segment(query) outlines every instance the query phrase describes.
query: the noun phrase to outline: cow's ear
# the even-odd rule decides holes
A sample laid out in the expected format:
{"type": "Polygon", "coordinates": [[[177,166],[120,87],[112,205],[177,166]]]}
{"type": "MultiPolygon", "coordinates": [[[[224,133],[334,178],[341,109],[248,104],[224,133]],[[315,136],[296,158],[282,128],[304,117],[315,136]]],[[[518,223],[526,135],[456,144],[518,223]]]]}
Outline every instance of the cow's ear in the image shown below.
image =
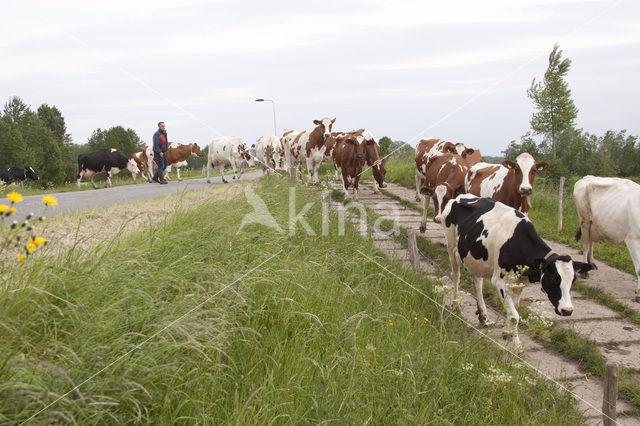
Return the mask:
{"type": "Polygon", "coordinates": [[[442,149],[444,150],[442,152],[455,154],[456,152],[456,148],[454,144],[450,142],[446,142],[448,143],[445,143],[442,149]]]}
{"type": "Polygon", "coordinates": [[[465,157],[472,154],[476,151],[475,150],[471,148],[467,148],[463,153],[462,157],[465,158],[467,158],[465,157]]]}
{"type": "Polygon", "coordinates": [[[516,164],[514,161],[510,160],[504,160],[502,163],[503,166],[509,169],[514,169],[516,165],[516,164]]]}
{"type": "Polygon", "coordinates": [[[595,265],[588,263],[581,262],[577,261],[573,261],[573,265],[575,273],[581,273],[590,271],[594,269],[595,265]]]}
{"type": "Polygon", "coordinates": [[[333,118],[331,121],[332,125],[336,120],[336,118],[333,118]]]}
{"type": "Polygon", "coordinates": [[[251,148],[255,148],[255,144],[253,144],[252,143],[251,148]]]}
{"type": "Polygon", "coordinates": [[[385,166],[386,164],[386,158],[383,158],[381,161],[382,166],[385,166]]]}
{"type": "Polygon", "coordinates": [[[536,170],[536,171],[541,172],[547,170],[550,166],[548,163],[544,162],[537,162],[535,166],[536,170]]]}
{"type": "Polygon", "coordinates": [[[317,125],[320,125],[321,123],[321,121],[319,120],[313,120],[313,123],[317,125]]]}

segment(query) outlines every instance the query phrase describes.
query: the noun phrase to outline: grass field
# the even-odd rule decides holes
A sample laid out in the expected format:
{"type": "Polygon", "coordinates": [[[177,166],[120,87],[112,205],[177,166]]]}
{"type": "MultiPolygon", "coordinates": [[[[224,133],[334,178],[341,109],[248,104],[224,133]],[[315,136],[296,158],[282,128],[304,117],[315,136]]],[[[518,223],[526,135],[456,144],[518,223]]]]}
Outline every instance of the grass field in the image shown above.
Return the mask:
{"type": "MultiPolygon", "coordinates": [[[[575,233],[579,225],[578,217],[573,199],[573,185],[579,178],[569,178],[569,184],[565,189],[563,215],[563,232],[557,233],[558,201],[559,185],[539,177],[535,179],[532,207],[528,215],[538,232],[542,237],[557,241],[577,248],[581,248],[581,243],[575,241],[575,233]]],[[[635,275],[633,264],[626,246],[608,243],[595,243],[594,248],[594,256],[610,265],[635,275]]],[[[404,159],[397,160],[392,157],[387,163],[387,180],[410,188],[415,188],[414,169],[414,164],[404,159]]]]}
{"type": "MultiPolygon", "coordinates": [[[[228,187],[211,189],[211,202],[182,208],[166,221],[103,245],[97,253],[70,252],[6,265],[0,298],[0,423],[13,424],[25,421],[61,396],[61,400],[35,417],[39,422],[120,423],[212,423],[263,424],[280,423],[309,424],[322,422],[396,424],[558,424],[583,423],[570,398],[536,377],[447,315],[439,307],[366,260],[359,251],[371,257],[431,297],[439,297],[425,276],[414,274],[389,261],[349,226],[345,236],[336,235],[337,221],[332,217],[328,236],[308,235],[300,228],[291,236],[260,225],[251,225],[238,232],[242,215],[253,210],[242,197],[227,201],[216,200],[216,194],[228,187]]],[[[256,191],[285,230],[289,211],[287,180],[267,178],[256,191]]],[[[317,191],[297,188],[296,213],[308,202],[314,203],[305,216],[311,227],[319,233],[323,217],[317,191]]]]}

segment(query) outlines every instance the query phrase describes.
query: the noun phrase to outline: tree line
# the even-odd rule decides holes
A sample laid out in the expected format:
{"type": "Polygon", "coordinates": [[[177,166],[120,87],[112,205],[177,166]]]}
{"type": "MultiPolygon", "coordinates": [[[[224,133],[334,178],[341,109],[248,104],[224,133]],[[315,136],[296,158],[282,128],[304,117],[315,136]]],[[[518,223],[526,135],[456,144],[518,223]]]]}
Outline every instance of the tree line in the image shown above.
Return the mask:
{"type": "Polygon", "coordinates": [[[504,152],[506,159],[513,159],[523,152],[530,152],[536,159],[547,161],[551,166],[547,174],[553,177],[592,174],[602,176],[619,176],[624,177],[640,175],[640,147],[637,136],[627,134],[626,130],[617,131],[609,130],[601,137],[574,126],[579,111],[571,97],[571,92],[565,79],[571,67],[570,59],[562,57],[562,51],[556,43],[549,56],[547,69],[541,81],[534,78],[527,92],[528,97],[532,100],[535,110],[530,121],[531,130],[521,137],[519,141],[512,140],[504,152]]]}
{"type": "Polygon", "coordinates": [[[75,179],[77,172],[77,158],[79,154],[102,148],[116,148],[127,156],[142,149],[145,144],[133,129],[116,126],[106,129],[96,129],[84,144],[75,144],[67,130],[65,120],[60,110],[55,106],[42,104],[35,111],[20,98],[12,97],[4,106],[0,114],[0,164],[21,167],[34,167],[40,178],[40,183],[44,186],[56,185],[75,179]]]}

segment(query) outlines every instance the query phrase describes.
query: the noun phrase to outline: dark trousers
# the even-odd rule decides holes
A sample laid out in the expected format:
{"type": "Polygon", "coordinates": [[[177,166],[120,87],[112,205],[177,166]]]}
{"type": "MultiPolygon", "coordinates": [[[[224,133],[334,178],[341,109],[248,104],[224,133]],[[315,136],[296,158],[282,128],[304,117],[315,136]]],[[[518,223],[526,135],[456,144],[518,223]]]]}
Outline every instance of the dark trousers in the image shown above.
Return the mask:
{"type": "Polygon", "coordinates": [[[162,156],[161,157],[159,153],[155,153],[154,155],[154,159],[158,167],[158,174],[162,174],[167,167],[168,163],[167,160],[166,153],[162,156]]]}

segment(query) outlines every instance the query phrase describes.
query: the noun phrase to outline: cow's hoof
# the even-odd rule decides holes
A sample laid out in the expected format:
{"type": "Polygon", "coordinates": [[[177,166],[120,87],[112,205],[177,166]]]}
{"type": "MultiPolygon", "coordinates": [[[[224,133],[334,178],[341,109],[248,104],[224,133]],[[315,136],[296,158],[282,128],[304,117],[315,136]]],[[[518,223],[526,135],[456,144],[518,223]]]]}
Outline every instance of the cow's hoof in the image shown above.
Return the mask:
{"type": "Polygon", "coordinates": [[[236,178],[234,175],[232,179],[235,180],[236,178]]]}
{"type": "Polygon", "coordinates": [[[583,279],[588,279],[589,277],[589,273],[587,272],[580,272],[579,275],[580,278],[583,279]]]}
{"type": "Polygon", "coordinates": [[[182,179],[178,179],[178,182],[182,182],[182,179]]]}
{"type": "Polygon", "coordinates": [[[640,296],[636,296],[635,301],[635,302],[640,303],[640,296]]]}
{"type": "Polygon", "coordinates": [[[209,184],[212,182],[208,179],[207,182],[209,184]]]}
{"type": "Polygon", "coordinates": [[[414,198],[416,202],[420,202],[422,201],[421,197],[417,196],[414,198]]]}
{"type": "Polygon", "coordinates": [[[426,230],[426,226],[422,225],[419,227],[419,231],[422,233],[424,233],[426,230]]]}

